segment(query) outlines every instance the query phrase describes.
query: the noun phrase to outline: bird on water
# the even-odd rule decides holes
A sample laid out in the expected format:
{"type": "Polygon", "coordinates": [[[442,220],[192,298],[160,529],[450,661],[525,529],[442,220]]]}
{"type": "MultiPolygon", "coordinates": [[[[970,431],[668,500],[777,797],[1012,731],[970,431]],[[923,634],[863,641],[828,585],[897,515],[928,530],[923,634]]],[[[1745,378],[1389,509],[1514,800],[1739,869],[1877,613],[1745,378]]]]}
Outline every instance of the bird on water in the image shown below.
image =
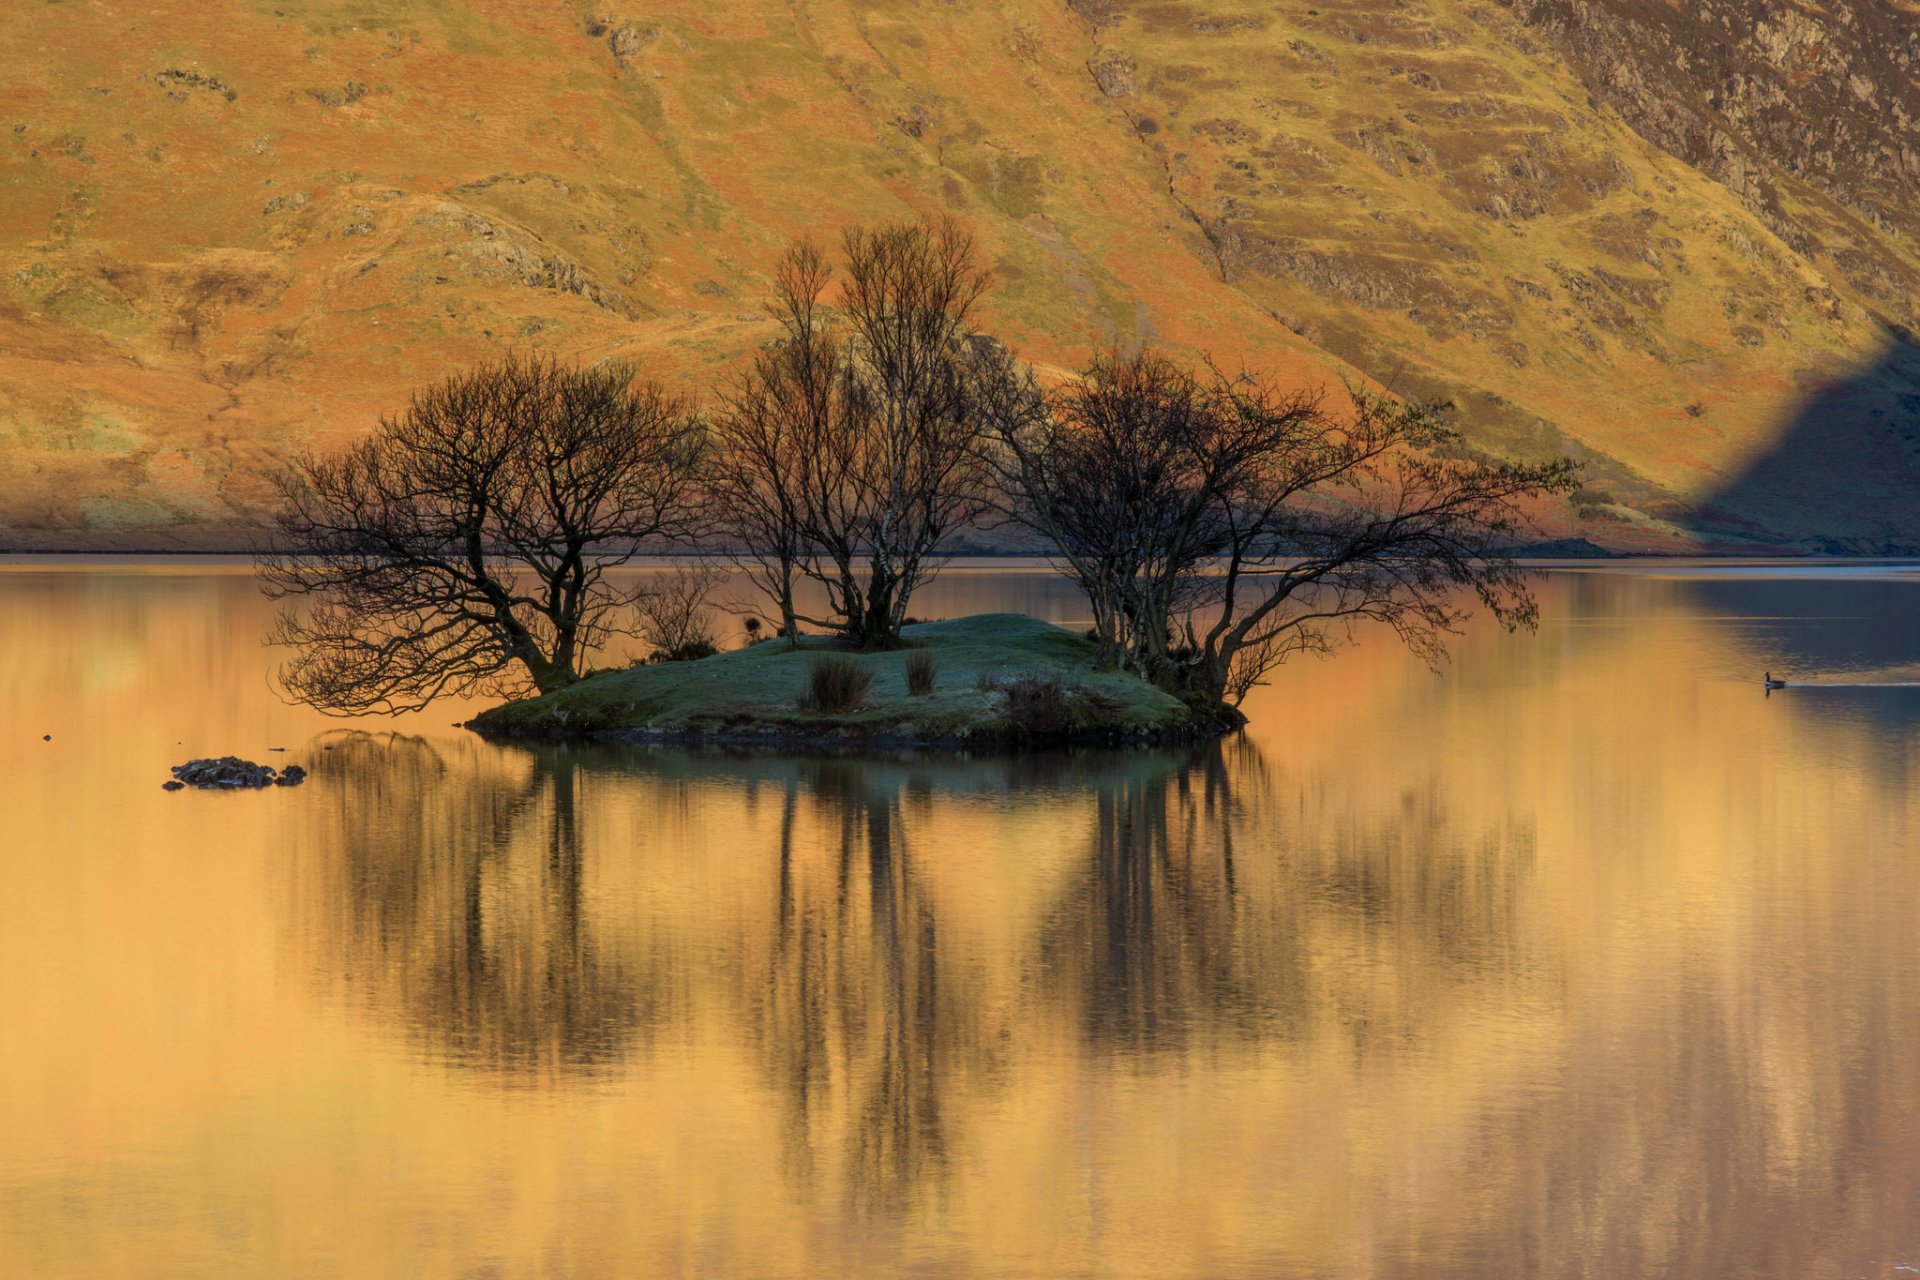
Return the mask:
{"type": "Polygon", "coordinates": [[[1786,682],[1783,680],[1774,680],[1769,670],[1764,677],[1764,687],[1769,690],[1777,689],[1786,687],[1786,682]]]}

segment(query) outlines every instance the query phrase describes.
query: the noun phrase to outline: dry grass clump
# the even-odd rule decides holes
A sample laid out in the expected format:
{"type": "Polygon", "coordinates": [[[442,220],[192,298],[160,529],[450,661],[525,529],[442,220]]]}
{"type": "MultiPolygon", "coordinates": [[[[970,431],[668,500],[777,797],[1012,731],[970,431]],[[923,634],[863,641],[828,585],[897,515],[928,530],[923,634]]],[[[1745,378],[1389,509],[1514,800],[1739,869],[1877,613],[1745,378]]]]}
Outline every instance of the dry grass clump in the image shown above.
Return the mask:
{"type": "Polygon", "coordinates": [[[808,669],[808,687],[801,701],[801,710],[832,714],[856,710],[864,702],[873,678],[872,670],[850,657],[839,655],[822,655],[811,660],[808,669]]]}
{"type": "Polygon", "coordinates": [[[937,671],[937,661],[934,654],[924,650],[910,653],[905,660],[906,681],[909,694],[915,696],[926,696],[931,694],[934,688],[937,671]]]}
{"type": "Polygon", "coordinates": [[[999,686],[1005,701],[1007,718],[1016,727],[1029,734],[1062,733],[1073,726],[1074,713],[1069,687],[1056,676],[1030,675],[1016,677],[999,686]]]}

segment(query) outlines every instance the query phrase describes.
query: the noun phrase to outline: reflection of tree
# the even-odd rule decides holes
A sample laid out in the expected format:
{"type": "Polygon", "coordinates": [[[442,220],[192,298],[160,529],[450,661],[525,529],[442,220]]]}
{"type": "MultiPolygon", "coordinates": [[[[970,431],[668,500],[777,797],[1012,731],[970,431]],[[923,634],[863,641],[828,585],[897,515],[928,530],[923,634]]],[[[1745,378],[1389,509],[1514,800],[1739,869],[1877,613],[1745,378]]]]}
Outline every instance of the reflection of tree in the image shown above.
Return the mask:
{"type": "Polygon", "coordinates": [[[1235,762],[1258,762],[1254,747],[1241,741],[1231,751],[1217,743],[1154,772],[1120,771],[1092,792],[1096,821],[1080,903],[1058,914],[1046,942],[1046,969],[1069,988],[1059,996],[1076,1008],[1087,1039],[1105,1049],[1130,1053],[1180,1048],[1191,1035],[1247,1034],[1286,1023],[1301,991],[1300,962],[1292,938],[1286,938],[1254,976],[1242,962],[1242,903],[1234,879],[1235,762]]]}
{"type": "Polygon", "coordinates": [[[1118,772],[1090,788],[1098,816],[1081,905],[1056,912],[1045,944],[1047,971],[1067,988],[1058,997],[1078,1008],[1086,1036],[1096,1047],[1121,1052],[1178,1051],[1199,1043],[1303,1039],[1316,1012],[1332,1007],[1370,1005],[1351,1030],[1358,1039],[1416,1037],[1448,1016],[1448,1007],[1397,1001],[1388,1018],[1338,965],[1315,964],[1315,954],[1337,951],[1370,968],[1379,956],[1391,957],[1391,970],[1420,982],[1468,982],[1504,972],[1513,962],[1517,906],[1531,862],[1532,832],[1495,829],[1466,840],[1433,794],[1409,795],[1394,815],[1326,830],[1318,806],[1301,797],[1283,805],[1271,769],[1251,742],[1208,745],[1156,774],[1118,772]]]}
{"type": "Polygon", "coordinates": [[[852,1127],[846,1138],[851,1196],[873,1207],[898,1208],[909,1189],[940,1173],[946,1148],[940,1095],[956,1010],[942,1005],[936,922],[930,905],[917,890],[900,787],[877,788],[857,763],[827,761],[810,768],[786,790],[781,833],[777,921],[762,1041],[788,1117],[788,1157],[802,1174],[810,1171],[812,1153],[839,1109],[852,1127]],[[801,787],[823,820],[830,848],[830,882],[808,886],[797,879],[795,847],[801,787]]]}
{"type": "MultiPolygon", "coordinates": [[[[962,944],[943,941],[937,904],[927,893],[914,829],[957,818],[938,770],[897,772],[849,762],[815,762],[788,775],[783,789],[770,972],[754,1035],[787,1115],[785,1153],[796,1176],[813,1177],[834,1153],[845,1153],[847,1192],[862,1203],[892,1208],[945,1173],[957,1141],[954,1097],[996,1087],[1012,1035],[1049,1023],[1075,1026],[1094,1055],[1161,1053],[1303,1040],[1324,1029],[1327,1008],[1357,1008],[1365,997],[1339,968],[1316,963],[1316,948],[1388,948],[1407,966],[1461,979],[1512,951],[1515,903],[1531,846],[1493,833],[1463,842],[1437,804],[1328,838],[1308,816],[1291,835],[1268,764],[1251,744],[1239,740],[1176,755],[1021,760],[970,778],[947,777],[952,792],[1010,791],[1019,807],[1061,800],[1092,817],[1084,856],[1055,900],[1020,904],[1041,922],[1027,970],[1037,976],[1008,1013],[983,999],[962,944]]],[[[1376,1027],[1354,1018],[1356,1037],[1401,1037],[1447,1021],[1460,1006],[1404,1004],[1376,1027]]]]}
{"type": "Polygon", "coordinates": [[[422,1049],[436,1057],[524,1078],[593,1070],[619,1058],[652,1011],[635,969],[616,939],[602,939],[585,912],[578,769],[566,754],[534,755],[470,747],[454,762],[421,738],[351,734],[332,737],[330,751],[316,754],[332,805],[325,846],[320,946],[335,957],[339,975],[359,1002],[403,1022],[422,1049]]]}
{"type": "Polygon", "coordinates": [[[1078,983],[1083,1025],[1095,1044],[1134,1051],[1177,1047],[1189,1030],[1232,1030],[1247,1034],[1288,1021],[1298,1007],[1300,959],[1293,945],[1264,956],[1257,975],[1244,964],[1242,907],[1234,882],[1234,764],[1255,750],[1241,743],[1230,762],[1223,746],[1210,746],[1156,774],[1121,774],[1093,790],[1097,818],[1082,909],[1061,914],[1049,942],[1049,969],[1078,983]]]}

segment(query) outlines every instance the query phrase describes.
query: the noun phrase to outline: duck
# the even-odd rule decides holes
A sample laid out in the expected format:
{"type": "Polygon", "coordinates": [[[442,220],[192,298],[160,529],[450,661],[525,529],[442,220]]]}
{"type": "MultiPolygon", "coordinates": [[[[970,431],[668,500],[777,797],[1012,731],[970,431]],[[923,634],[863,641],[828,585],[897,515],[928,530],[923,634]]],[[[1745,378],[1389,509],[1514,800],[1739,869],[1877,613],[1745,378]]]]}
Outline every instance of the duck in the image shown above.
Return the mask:
{"type": "Polygon", "coordinates": [[[1786,682],[1783,680],[1777,680],[1772,677],[1769,670],[1764,676],[1764,687],[1768,690],[1780,689],[1786,687],[1786,682]]]}

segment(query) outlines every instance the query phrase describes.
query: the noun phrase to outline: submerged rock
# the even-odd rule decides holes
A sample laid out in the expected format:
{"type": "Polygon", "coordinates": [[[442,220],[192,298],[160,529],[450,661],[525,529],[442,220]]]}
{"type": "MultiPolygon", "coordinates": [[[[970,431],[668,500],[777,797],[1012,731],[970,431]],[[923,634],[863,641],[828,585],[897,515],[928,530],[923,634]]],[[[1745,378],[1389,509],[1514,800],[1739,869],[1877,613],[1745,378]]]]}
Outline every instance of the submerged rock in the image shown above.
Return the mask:
{"type": "Polygon", "coordinates": [[[281,775],[274,768],[231,756],[217,758],[199,758],[171,767],[176,783],[162,784],[169,790],[180,786],[190,786],[201,789],[261,788],[273,785],[298,785],[306,777],[306,771],[298,765],[292,765],[281,775]]]}
{"type": "Polygon", "coordinates": [[[176,791],[184,788],[185,784],[177,780],[168,780],[162,784],[163,790],[170,791],[176,791]]]}

